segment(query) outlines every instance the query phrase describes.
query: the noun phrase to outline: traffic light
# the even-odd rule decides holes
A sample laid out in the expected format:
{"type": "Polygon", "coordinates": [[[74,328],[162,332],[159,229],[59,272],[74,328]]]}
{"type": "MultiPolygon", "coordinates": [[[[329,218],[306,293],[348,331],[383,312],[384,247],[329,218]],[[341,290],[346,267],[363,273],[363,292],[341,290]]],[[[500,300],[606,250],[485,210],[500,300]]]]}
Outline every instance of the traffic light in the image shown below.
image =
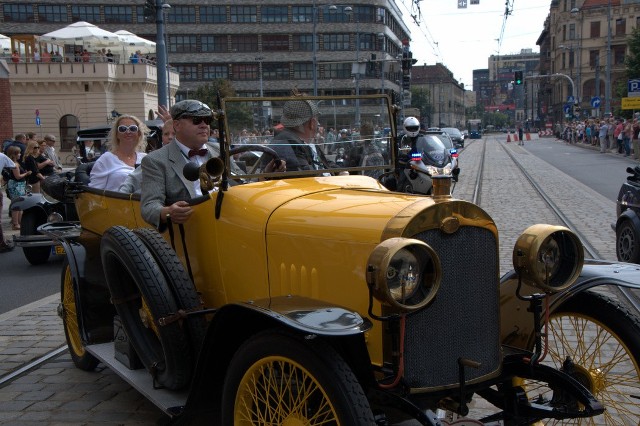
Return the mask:
{"type": "Polygon", "coordinates": [[[523,83],[523,72],[521,71],[515,71],[514,77],[514,81],[515,85],[522,85],[523,83]]]}

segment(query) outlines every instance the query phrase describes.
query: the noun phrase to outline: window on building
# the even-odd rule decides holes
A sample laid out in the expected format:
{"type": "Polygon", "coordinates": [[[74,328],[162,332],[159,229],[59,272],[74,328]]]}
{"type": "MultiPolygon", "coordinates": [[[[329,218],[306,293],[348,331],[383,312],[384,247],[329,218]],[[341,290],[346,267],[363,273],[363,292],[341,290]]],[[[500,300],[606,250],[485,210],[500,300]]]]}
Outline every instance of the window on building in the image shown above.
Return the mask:
{"type": "Polygon", "coordinates": [[[156,13],[154,9],[146,5],[144,6],[136,6],[136,23],[142,24],[145,23],[156,23],[156,13]]]}
{"type": "Polygon", "coordinates": [[[576,26],[574,23],[570,23],[572,24],[569,24],[569,39],[572,40],[576,39],[576,26]]]}
{"type": "Polygon", "coordinates": [[[262,78],[266,80],[286,80],[290,79],[289,67],[289,63],[263,63],[262,70],[262,78]]]}
{"type": "Polygon", "coordinates": [[[594,67],[599,66],[599,57],[600,53],[599,50],[590,50],[589,53],[589,65],[590,67],[594,67]]]}
{"type": "Polygon", "coordinates": [[[349,34],[325,34],[323,38],[324,42],[324,51],[343,51],[350,50],[350,43],[349,34]]]}
{"type": "Polygon", "coordinates": [[[233,23],[257,23],[257,8],[254,6],[230,6],[230,21],[233,23]]]}
{"type": "Polygon", "coordinates": [[[367,23],[376,22],[376,11],[374,7],[370,6],[355,6],[353,11],[352,22],[367,23]]]}
{"type": "Polygon", "coordinates": [[[38,5],[38,16],[39,22],[68,22],[67,7],[63,5],[38,5]]]}
{"type": "Polygon", "coordinates": [[[617,46],[612,46],[612,51],[613,61],[614,65],[624,65],[625,61],[626,45],[615,45],[617,46]]]}
{"type": "Polygon", "coordinates": [[[105,23],[132,23],[132,8],[128,6],[104,6],[105,23]]]}
{"type": "Polygon", "coordinates": [[[600,31],[601,25],[600,21],[595,21],[590,23],[590,38],[599,38],[601,35],[600,31]]]}
{"type": "Polygon", "coordinates": [[[299,34],[297,35],[293,35],[293,51],[309,51],[309,52],[313,51],[313,34],[299,34]]]}
{"type": "Polygon", "coordinates": [[[259,76],[259,64],[254,63],[252,64],[232,64],[232,80],[258,80],[259,76]]]}
{"type": "Polygon", "coordinates": [[[188,65],[182,64],[180,65],[176,65],[176,69],[178,70],[181,81],[193,81],[198,80],[197,65],[188,65]]]}
{"type": "Polygon", "coordinates": [[[201,52],[228,52],[227,36],[201,35],[201,52]]]}
{"type": "Polygon", "coordinates": [[[292,21],[295,23],[308,23],[313,22],[313,7],[309,6],[292,6],[292,21]]]}
{"type": "Polygon", "coordinates": [[[617,18],[615,22],[615,35],[618,36],[625,36],[626,34],[626,19],[624,18],[617,18]]]}
{"type": "Polygon", "coordinates": [[[195,16],[196,18],[195,6],[175,6],[170,9],[168,15],[168,19],[167,19],[169,23],[195,23],[196,21],[195,16]]]}
{"type": "MultiPolygon", "coordinates": [[[[362,52],[362,50],[378,50],[377,43],[377,35],[369,33],[365,34],[360,33],[359,36],[359,44],[360,44],[359,48],[362,52]]],[[[358,35],[355,36],[358,38],[358,35]]]]}
{"type": "Polygon", "coordinates": [[[226,6],[199,6],[200,16],[200,23],[227,23],[227,19],[226,6]]]}
{"type": "Polygon", "coordinates": [[[386,11],[385,9],[380,7],[376,9],[376,22],[379,23],[383,23],[383,25],[386,21],[386,11]]]}
{"type": "Polygon", "coordinates": [[[258,51],[258,37],[254,35],[232,35],[231,38],[231,46],[232,52],[254,52],[258,51]]]}
{"type": "Polygon", "coordinates": [[[59,121],[59,130],[61,142],[61,150],[70,150],[76,146],[77,131],[80,127],[80,123],[76,116],[72,115],[63,115],[59,121]]]}
{"type": "Polygon", "coordinates": [[[575,52],[572,50],[570,50],[569,53],[569,68],[572,70],[575,64],[575,52]]]}
{"type": "Polygon", "coordinates": [[[261,6],[261,23],[288,23],[288,6],[261,6]]]}
{"type": "Polygon", "coordinates": [[[635,26],[636,28],[640,28],[640,16],[637,16],[636,18],[636,22],[635,26]]]}
{"type": "Polygon", "coordinates": [[[262,51],[289,51],[289,35],[262,35],[262,51]]]}
{"type": "Polygon", "coordinates": [[[4,4],[3,7],[4,22],[20,22],[29,23],[34,22],[33,6],[30,4],[4,4]]]}
{"type": "Polygon", "coordinates": [[[95,24],[101,23],[100,14],[100,6],[78,5],[73,5],[72,8],[72,22],[84,21],[89,22],[95,24]]]}
{"type": "Polygon", "coordinates": [[[203,68],[203,79],[205,80],[228,79],[229,74],[227,65],[204,65],[203,68]]]}
{"type": "Polygon", "coordinates": [[[351,63],[341,63],[339,64],[324,64],[324,79],[346,79],[351,77],[351,63]]]}
{"type": "Polygon", "coordinates": [[[350,22],[350,17],[351,13],[344,10],[347,6],[336,6],[337,10],[331,10],[327,7],[323,7],[323,18],[324,22],[339,23],[345,23],[350,22]]]}
{"type": "Polygon", "coordinates": [[[300,80],[313,79],[313,63],[293,63],[293,78],[296,80],[300,80]]]}
{"type": "Polygon", "coordinates": [[[170,53],[193,53],[197,52],[196,39],[196,35],[170,35],[168,38],[168,48],[170,53]]]}

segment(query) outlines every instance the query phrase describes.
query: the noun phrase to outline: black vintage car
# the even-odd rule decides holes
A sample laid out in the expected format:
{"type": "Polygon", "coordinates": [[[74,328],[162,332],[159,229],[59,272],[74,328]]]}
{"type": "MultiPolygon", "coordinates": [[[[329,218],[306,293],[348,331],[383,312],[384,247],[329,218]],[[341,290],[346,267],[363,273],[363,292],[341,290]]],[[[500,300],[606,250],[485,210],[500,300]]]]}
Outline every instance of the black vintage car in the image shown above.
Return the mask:
{"type": "MultiPolygon", "coordinates": [[[[48,222],[77,221],[78,219],[73,199],[61,196],[63,194],[50,194],[46,192],[60,187],[59,181],[63,180],[67,182],[88,182],[88,175],[92,162],[100,155],[94,155],[87,150],[86,141],[99,141],[104,146],[108,140],[111,125],[104,125],[83,129],[77,132],[77,138],[78,166],[49,177],[43,183],[41,193],[28,193],[11,201],[10,211],[22,211],[20,235],[14,237],[14,246],[21,247],[28,262],[34,265],[41,264],[47,261],[52,254],[64,254],[62,247],[55,244],[51,239],[38,231],[39,226],[48,222]]],[[[147,152],[162,146],[162,121],[158,120],[145,121],[150,131],[147,135],[147,152]]]]}
{"type": "Polygon", "coordinates": [[[616,214],[617,220],[612,226],[616,233],[616,253],[619,261],[634,263],[640,263],[640,165],[634,168],[628,167],[627,171],[629,175],[621,187],[617,198],[616,207],[616,214]]]}

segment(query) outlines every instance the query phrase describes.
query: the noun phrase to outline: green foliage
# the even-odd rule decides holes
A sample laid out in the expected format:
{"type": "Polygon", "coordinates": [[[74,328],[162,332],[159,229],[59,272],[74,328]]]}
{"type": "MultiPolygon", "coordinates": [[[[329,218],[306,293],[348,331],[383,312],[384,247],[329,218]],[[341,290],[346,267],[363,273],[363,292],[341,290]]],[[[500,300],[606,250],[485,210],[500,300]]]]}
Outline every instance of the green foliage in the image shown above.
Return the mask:
{"type": "Polygon", "coordinates": [[[205,103],[215,109],[219,108],[217,99],[219,94],[221,98],[230,97],[235,96],[235,90],[229,81],[224,79],[217,79],[198,87],[190,98],[199,100],[205,103]]]}
{"type": "Polygon", "coordinates": [[[635,27],[627,41],[629,48],[629,53],[625,59],[625,61],[627,76],[630,79],[640,78],[640,27],[635,27]]]}
{"type": "Polygon", "coordinates": [[[430,101],[430,93],[428,89],[422,88],[411,88],[411,106],[420,110],[420,117],[423,119],[430,117],[432,109],[430,101]]]}

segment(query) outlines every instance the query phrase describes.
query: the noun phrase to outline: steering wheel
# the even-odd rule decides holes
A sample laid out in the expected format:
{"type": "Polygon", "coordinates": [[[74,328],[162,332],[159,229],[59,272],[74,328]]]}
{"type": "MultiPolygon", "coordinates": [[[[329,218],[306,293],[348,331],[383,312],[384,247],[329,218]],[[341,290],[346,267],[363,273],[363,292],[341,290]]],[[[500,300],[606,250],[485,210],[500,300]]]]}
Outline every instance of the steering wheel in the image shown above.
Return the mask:
{"type": "Polygon", "coordinates": [[[253,151],[258,151],[269,155],[271,160],[269,161],[263,161],[262,156],[258,158],[256,162],[248,173],[253,175],[261,164],[267,165],[272,159],[275,165],[275,169],[277,169],[279,165],[281,160],[277,152],[268,146],[255,144],[244,144],[235,146],[229,150],[229,155],[232,156],[246,152],[253,151]]]}

